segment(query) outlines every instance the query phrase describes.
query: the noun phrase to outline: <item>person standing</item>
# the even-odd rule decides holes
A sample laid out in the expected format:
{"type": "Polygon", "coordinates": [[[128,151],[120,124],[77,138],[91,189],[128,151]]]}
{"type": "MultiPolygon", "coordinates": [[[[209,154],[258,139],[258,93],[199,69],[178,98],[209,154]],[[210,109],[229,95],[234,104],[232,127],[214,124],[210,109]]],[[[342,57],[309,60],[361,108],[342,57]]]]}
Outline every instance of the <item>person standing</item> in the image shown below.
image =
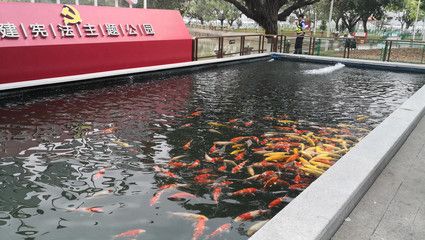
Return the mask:
{"type": "Polygon", "coordinates": [[[304,19],[304,14],[300,14],[298,17],[298,19],[296,31],[297,38],[296,39],[295,46],[295,50],[294,54],[302,54],[302,49],[303,41],[305,33],[306,25],[304,19]]]}

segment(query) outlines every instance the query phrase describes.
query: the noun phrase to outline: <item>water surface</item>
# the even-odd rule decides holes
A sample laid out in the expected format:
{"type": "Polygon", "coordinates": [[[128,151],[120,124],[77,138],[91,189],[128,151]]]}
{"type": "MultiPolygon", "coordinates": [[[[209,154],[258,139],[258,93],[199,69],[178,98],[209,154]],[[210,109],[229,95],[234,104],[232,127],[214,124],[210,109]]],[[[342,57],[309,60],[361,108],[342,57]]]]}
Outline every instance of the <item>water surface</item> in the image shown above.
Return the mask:
{"type": "MultiPolygon", "coordinates": [[[[276,123],[266,119],[287,119],[301,122],[300,126],[310,130],[313,125],[322,129],[349,125],[354,136],[361,137],[382,121],[425,83],[423,75],[349,68],[345,67],[329,74],[311,75],[302,73],[306,70],[326,67],[326,65],[277,61],[271,62],[259,61],[191,73],[139,81],[137,76],[132,77],[135,81],[131,83],[42,97],[0,105],[0,235],[2,239],[111,239],[117,234],[132,229],[146,229],[137,239],[192,239],[193,221],[170,216],[169,212],[187,212],[205,215],[209,218],[203,238],[224,223],[232,223],[232,229],[215,239],[247,239],[246,231],[255,221],[235,223],[231,220],[244,212],[256,209],[266,209],[273,196],[230,198],[225,195],[242,187],[246,183],[240,182],[224,190],[224,195],[217,205],[211,198],[211,188],[186,181],[201,173],[187,170],[171,170],[182,177],[179,181],[162,177],[154,169],[154,165],[165,168],[171,157],[186,154],[184,161],[190,163],[198,159],[204,160],[204,154],[209,151],[214,141],[226,141],[237,136],[260,135],[275,130],[276,123]],[[163,194],[157,204],[150,206],[151,199],[160,186],[176,182],[190,185],[163,194]],[[184,201],[170,201],[166,197],[180,191],[191,192],[197,198],[184,201]],[[238,119],[232,128],[212,126],[208,123],[214,122],[229,125],[230,119],[238,119]],[[85,207],[98,207],[103,209],[102,213],[79,211],[85,207]],[[193,140],[190,150],[181,149],[189,140],[193,140]],[[366,116],[364,120],[358,121],[359,114],[366,116]],[[215,128],[220,134],[208,130],[215,128]],[[252,126],[244,125],[252,120],[252,126]]],[[[258,220],[270,218],[280,209],[274,209],[271,213],[261,216],[258,220]]],[[[300,191],[289,192],[292,198],[300,191]]],[[[247,176],[235,175],[236,180],[247,176]]]]}

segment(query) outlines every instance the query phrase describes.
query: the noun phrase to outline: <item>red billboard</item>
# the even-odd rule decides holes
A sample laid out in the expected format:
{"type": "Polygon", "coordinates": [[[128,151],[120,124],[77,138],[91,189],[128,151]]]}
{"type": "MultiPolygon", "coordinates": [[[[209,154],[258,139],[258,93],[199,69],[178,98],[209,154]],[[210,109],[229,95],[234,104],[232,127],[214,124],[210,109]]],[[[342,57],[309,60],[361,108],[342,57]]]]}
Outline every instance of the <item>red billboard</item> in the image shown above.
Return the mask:
{"type": "Polygon", "coordinates": [[[82,74],[182,62],[191,61],[192,44],[191,37],[178,11],[146,9],[84,6],[33,3],[0,3],[0,84],[82,74]]]}

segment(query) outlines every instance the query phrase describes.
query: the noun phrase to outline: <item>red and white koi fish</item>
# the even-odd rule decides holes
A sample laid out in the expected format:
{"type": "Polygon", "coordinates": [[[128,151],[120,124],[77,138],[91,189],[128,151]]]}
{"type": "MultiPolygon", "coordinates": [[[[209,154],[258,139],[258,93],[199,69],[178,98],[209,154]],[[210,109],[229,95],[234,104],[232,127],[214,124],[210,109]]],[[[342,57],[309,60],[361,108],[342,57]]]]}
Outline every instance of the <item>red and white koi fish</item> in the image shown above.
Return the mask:
{"type": "Polygon", "coordinates": [[[178,178],[180,177],[175,174],[169,171],[159,167],[160,166],[155,166],[153,167],[155,172],[157,172],[157,176],[161,177],[174,178],[178,178]]]}
{"type": "Polygon", "coordinates": [[[188,167],[189,169],[196,168],[199,166],[200,166],[200,160],[196,159],[195,161],[188,165],[188,167]]]}
{"type": "Polygon", "coordinates": [[[164,188],[163,190],[161,190],[155,193],[153,197],[151,198],[150,202],[150,206],[151,206],[155,205],[158,201],[160,197],[165,190],[164,188]]]}
{"type": "Polygon", "coordinates": [[[244,122],[244,126],[247,127],[249,127],[253,125],[254,123],[252,120],[250,121],[244,122]]]}
{"type": "Polygon", "coordinates": [[[68,208],[67,210],[71,211],[75,211],[91,213],[102,213],[104,212],[103,208],[97,207],[84,207],[80,208],[68,208]]]}
{"type": "Polygon", "coordinates": [[[218,203],[218,201],[221,195],[222,191],[223,190],[219,187],[215,188],[214,189],[212,195],[213,196],[213,200],[214,200],[217,205],[218,203]]]}
{"type": "Polygon", "coordinates": [[[270,209],[275,207],[278,206],[283,203],[286,198],[287,200],[287,196],[283,196],[285,197],[280,197],[275,199],[269,203],[268,208],[270,209]]]}
{"type": "Polygon", "coordinates": [[[277,177],[273,177],[266,181],[264,185],[264,188],[269,188],[275,185],[287,187],[290,185],[289,183],[283,180],[279,179],[279,177],[275,176],[277,177]]]}
{"type": "Polygon", "coordinates": [[[194,176],[194,181],[199,184],[205,184],[212,183],[213,181],[213,180],[208,178],[212,177],[215,176],[215,175],[207,173],[203,174],[201,174],[196,176],[195,178],[194,176]]]}
{"type": "Polygon", "coordinates": [[[233,168],[232,168],[231,172],[234,174],[239,173],[237,172],[241,172],[240,171],[248,161],[247,160],[243,162],[233,168]]]}
{"type": "Polygon", "coordinates": [[[183,125],[182,124],[181,128],[185,128],[190,127],[194,124],[190,123],[188,123],[183,125]]]}
{"type": "Polygon", "coordinates": [[[247,212],[240,215],[233,220],[236,222],[238,222],[251,220],[259,216],[270,212],[270,210],[256,210],[248,212],[247,212]]]}
{"type": "Polygon", "coordinates": [[[223,158],[221,157],[214,157],[214,158],[209,156],[209,155],[205,153],[205,161],[210,163],[214,163],[223,161],[223,158]]]}
{"type": "Polygon", "coordinates": [[[168,199],[174,201],[178,201],[185,200],[191,198],[196,198],[196,196],[192,194],[185,192],[181,192],[174,194],[168,197],[168,199]]]}
{"type": "Polygon", "coordinates": [[[210,148],[209,153],[210,154],[215,153],[217,150],[216,145],[214,145],[210,148]]]}
{"type": "Polygon", "coordinates": [[[227,194],[230,196],[242,196],[251,195],[255,195],[255,193],[260,192],[258,189],[254,188],[247,188],[227,194]]]}
{"type": "Polygon", "coordinates": [[[202,215],[204,217],[199,217],[197,220],[194,231],[192,236],[192,240],[198,240],[203,234],[205,230],[206,224],[206,220],[207,222],[208,218],[202,215]]]}
{"type": "Polygon", "coordinates": [[[187,166],[187,164],[182,162],[173,161],[169,161],[167,165],[173,168],[182,168],[187,166]]]}
{"type": "Polygon", "coordinates": [[[134,237],[140,234],[145,232],[145,230],[141,229],[132,229],[134,230],[131,230],[115,235],[114,238],[133,237],[134,237]]]}
{"type": "Polygon", "coordinates": [[[86,199],[98,198],[97,197],[108,195],[112,193],[114,191],[111,189],[106,189],[108,190],[103,190],[95,193],[86,199]]]}
{"type": "Polygon", "coordinates": [[[96,173],[93,178],[95,180],[100,179],[105,173],[106,169],[104,168],[103,168],[98,171],[96,173]]]}
{"type": "Polygon", "coordinates": [[[210,234],[208,235],[207,236],[205,239],[208,239],[218,235],[224,232],[229,232],[230,228],[231,228],[231,224],[229,223],[227,223],[222,225],[210,234]]]}

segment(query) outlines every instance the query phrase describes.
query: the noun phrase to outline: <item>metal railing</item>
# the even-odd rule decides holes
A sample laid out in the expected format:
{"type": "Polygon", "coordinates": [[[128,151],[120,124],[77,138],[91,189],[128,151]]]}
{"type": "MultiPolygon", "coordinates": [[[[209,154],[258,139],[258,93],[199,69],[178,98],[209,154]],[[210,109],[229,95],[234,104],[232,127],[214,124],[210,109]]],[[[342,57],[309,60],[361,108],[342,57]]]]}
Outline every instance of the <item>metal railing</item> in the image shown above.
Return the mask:
{"type": "MultiPolygon", "coordinates": [[[[303,43],[303,54],[323,56],[360,59],[384,61],[388,61],[412,63],[425,63],[425,42],[416,41],[394,40],[379,40],[357,41],[353,38],[334,38],[305,36],[303,43]]],[[[229,56],[240,56],[255,53],[273,52],[288,53],[294,52],[296,37],[291,37],[283,35],[270,35],[255,34],[251,35],[238,35],[214,37],[199,37],[193,39],[193,61],[209,58],[221,58],[229,56]]]]}

